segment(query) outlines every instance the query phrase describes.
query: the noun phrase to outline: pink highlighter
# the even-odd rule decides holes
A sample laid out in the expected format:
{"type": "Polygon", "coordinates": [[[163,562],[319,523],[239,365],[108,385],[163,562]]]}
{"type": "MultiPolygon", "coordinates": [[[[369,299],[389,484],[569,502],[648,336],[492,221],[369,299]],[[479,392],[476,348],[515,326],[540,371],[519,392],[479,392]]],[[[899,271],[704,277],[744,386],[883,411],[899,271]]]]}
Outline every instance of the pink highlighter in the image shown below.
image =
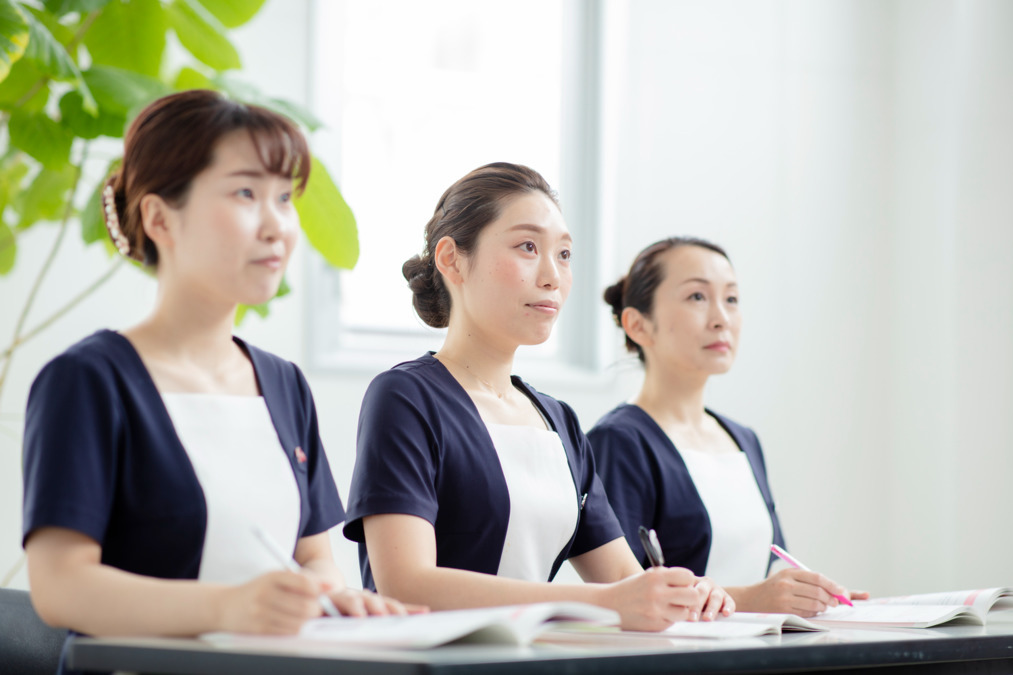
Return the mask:
{"type": "MultiPolygon", "coordinates": [[[[806,571],[812,571],[808,567],[785,551],[785,550],[773,543],[770,548],[773,553],[792,567],[806,571]]],[[[853,607],[852,601],[843,595],[835,594],[834,597],[843,604],[853,607]]]]}

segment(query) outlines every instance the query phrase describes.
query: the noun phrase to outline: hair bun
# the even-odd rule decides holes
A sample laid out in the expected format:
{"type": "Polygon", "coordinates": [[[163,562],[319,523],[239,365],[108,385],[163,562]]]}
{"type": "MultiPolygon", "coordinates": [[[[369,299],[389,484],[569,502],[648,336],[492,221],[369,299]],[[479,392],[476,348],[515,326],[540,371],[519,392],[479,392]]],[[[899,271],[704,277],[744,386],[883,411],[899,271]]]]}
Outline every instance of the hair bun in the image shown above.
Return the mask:
{"type": "Polygon", "coordinates": [[[433,260],[430,253],[425,256],[416,255],[407,260],[402,267],[402,272],[413,295],[413,305],[417,313],[427,325],[437,328],[445,328],[449,323],[449,315],[450,311],[449,298],[444,290],[433,260]]]}
{"type": "Polygon", "coordinates": [[[627,277],[624,276],[615,283],[605,289],[603,294],[603,298],[608,305],[610,305],[615,322],[617,326],[622,327],[621,317],[624,308],[623,303],[627,277]]]}

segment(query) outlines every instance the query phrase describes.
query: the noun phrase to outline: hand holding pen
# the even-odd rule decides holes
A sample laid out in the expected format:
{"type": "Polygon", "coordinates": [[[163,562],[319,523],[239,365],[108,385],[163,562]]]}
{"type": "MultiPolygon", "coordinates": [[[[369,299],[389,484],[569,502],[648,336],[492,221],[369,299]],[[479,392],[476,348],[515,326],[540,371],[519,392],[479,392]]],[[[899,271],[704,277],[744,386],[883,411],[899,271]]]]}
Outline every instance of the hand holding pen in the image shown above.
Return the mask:
{"type": "MultiPolygon", "coordinates": [[[[319,604],[325,614],[332,617],[343,616],[387,615],[394,614],[399,615],[425,613],[429,611],[428,607],[417,605],[406,605],[393,599],[373,593],[367,590],[346,589],[334,593],[337,604],[325,592],[318,595],[319,604]]],[[[305,576],[305,570],[292,557],[288,556],[268,533],[258,526],[254,526],[253,533],[277,562],[289,571],[305,576]]]]}
{"type": "MultiPolygon", "coordinates": [[[[285,554],[281,548],[269,534],[259,526],[254,526],[253,530],[253,534],[275,560],[279,564],[289,571],[299,574],[303,573],[302,567],[290,556],[285,554]]],[[[340,616],[339,612],[329,597],[325,593],[320,593],[318,600],[324,613],[329,616],[334,617],[340,616]]]]}
{"type": "MultiPolygon", "coordinates": [[[[725,616],[731,615],[735,610],[735,602],[725,590],[706,577],[697,577],[694,587],[700,595],[700,603],[694,611],[695,616],[690,619],[700,618],[705,621],[713,620],[719,613],[725,616]]],[[[640,526],[638,532],[640,540],[651,568],[664,568],[665,559],[655,530],[640,526]]]]}
{"type": "Polygon", "coordinates": [[[805,617],[811,617],[839,603],[852,606],[851,598],[862,599],[869,597],[867,593],[855,591],[850,593],[845,589],[823,575],[811,570],[800,561],[775,544],[770,550],[792,567],[773,574],[761,583],[746,589],[749,593],[749,598],[739,603],[755,611],[760,611],[792,613],[805,617]]]}

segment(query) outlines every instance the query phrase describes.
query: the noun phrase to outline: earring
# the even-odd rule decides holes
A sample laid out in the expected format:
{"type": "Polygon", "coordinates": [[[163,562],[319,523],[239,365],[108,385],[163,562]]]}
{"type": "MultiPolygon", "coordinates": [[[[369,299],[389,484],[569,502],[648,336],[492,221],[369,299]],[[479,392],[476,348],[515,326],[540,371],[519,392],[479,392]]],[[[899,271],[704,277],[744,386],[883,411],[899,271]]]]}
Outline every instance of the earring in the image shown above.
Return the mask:
{"type": "Polygon", "coordinates": [[[114,192],[111,185],[106,185],[102,194],[102,200],[104,208],[106,226],[112,240],[119,253],[125,256],[129,256],[130,250],[130,243],[121,231],[115,204],[114,192]]]}

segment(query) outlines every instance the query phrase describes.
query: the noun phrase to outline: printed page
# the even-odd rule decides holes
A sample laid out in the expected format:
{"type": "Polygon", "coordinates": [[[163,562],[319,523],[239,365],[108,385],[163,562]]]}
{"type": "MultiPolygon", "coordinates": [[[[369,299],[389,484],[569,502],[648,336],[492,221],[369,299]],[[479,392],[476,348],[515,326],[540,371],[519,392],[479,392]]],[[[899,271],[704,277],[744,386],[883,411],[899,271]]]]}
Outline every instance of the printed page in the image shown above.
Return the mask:
{"type": "Polygon", "coordinates": [[[944,592],[889,597],[868,600],[869,604],[938,605],[956,605],[971,606],[983,614],[992,609],[1008,609],[1013,608],[1013,588],[1005,587],[944,592]]]}
{"type": "Polygon", "coordinates": [[[582,603],[563,602],[443,611],[419,615],[354,618],[348,617],[325,617],[306,622],[299,637],[307,640],[403,648],[428,648],[460,640],[479,643],[525,645],[560,621],[572,626],[599,626],[618,625],[620,618],[615,611],[582,603]]]}
{"type": "Polygon", "coordinates": [[[853,627],[884,626],[918,628],[926,628],[947,623],[958,623],[984,625],[984,616],[973,607],[946,605],[921,605],[875,604],[864,602],[856,602],[854,607],[839,606],[828,610],[810,619],[811,623],[831,627],[853,627]]]}
{"type": "Polygon", "coordinates": [[[821,631],[827,630],[795,615],[786,614],[737,612],[729,617],[724,617],[708,622],[677,622],[665,630],[658,633],[652,633],[632,631],[623,631],[622,635],[719,639],[732,639],[781,634],[782,630],[821,631]]]}

